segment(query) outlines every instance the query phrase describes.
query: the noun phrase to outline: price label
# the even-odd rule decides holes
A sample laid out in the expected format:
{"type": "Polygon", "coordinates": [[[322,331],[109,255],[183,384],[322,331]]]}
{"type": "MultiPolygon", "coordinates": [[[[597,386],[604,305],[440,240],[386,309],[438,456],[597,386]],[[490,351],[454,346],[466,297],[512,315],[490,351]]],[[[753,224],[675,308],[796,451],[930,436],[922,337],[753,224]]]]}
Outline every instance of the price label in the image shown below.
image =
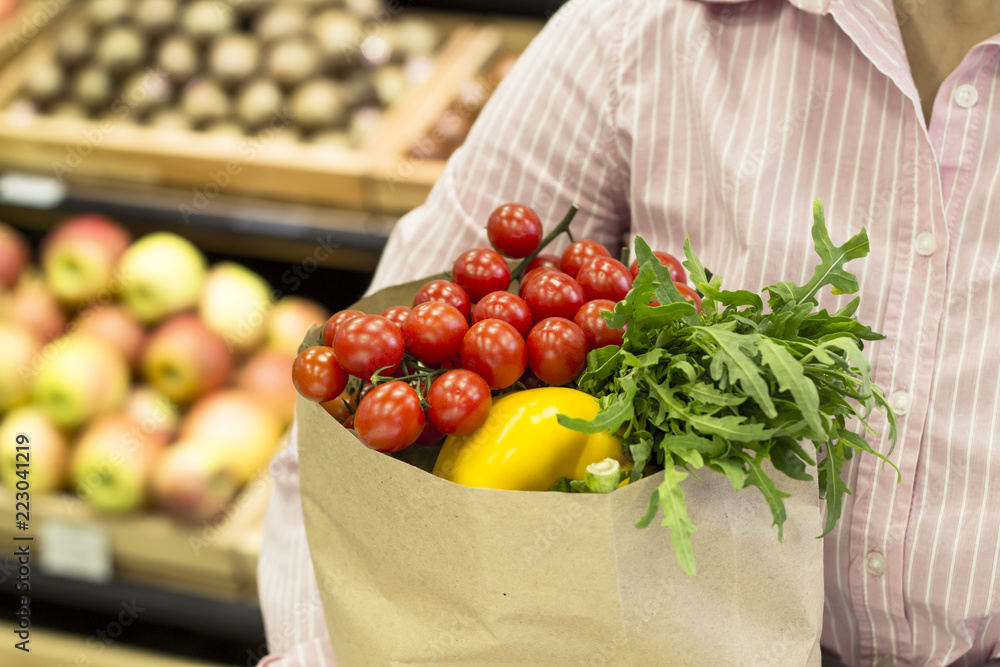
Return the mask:
{"type": "Polygon", "coordinates": [[[104,583],[110,581],[113,575],[113,561],[110,535],[104,527],[91,523],[58,519],[50,519],[40,524],[38,540],[39,546],[40,565],[48,574],[97,583],[104,583]]]}
{"type": "Polygon", "coordinates": [[[31,208],[48,210],[53,209],[60,205],[66,196],[66,185],[53,177],[35,175],[16,172],[8,172],[0,175],[0,203],[31,208]]]}

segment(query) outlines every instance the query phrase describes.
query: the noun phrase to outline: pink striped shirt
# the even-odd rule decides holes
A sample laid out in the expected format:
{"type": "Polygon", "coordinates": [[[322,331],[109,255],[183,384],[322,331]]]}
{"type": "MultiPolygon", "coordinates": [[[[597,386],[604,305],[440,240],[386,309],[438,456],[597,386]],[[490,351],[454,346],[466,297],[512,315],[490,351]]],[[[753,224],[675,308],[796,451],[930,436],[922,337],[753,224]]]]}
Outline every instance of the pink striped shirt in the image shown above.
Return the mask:
{"type": "MultiPolygon", "coordinates": [[[[867,348],[876,376],[900,416],[900,437],[892,458],[903,474],[901,484],[872,457],[858,457],[846,469],[851,495],[838,528],[826,539],[824,648],[850,665],[975,665],[1000,657],[1000,452],[1000,347],[987,329],[1000,321],[1000,229],[993,196],[1000,188],[999,39],[990,39],[974,47],[941,87],[927,128],[890,0],[759,0],[742,3],[683,0],[573,0],[554,16],[489,104],[426,203],[400,221],[389,243],[372,289],[442,270],[465,248],[487,245],[483,226],[491,209],[506,201],[525,202],[552,225],[573,202],[580,206],[575,233],[617,247],[639,233],[655,248],[679,252],[685,237],[730,288],[756,289],[780,279],[803,280],[812,269],[810,200],[823,199],[833,238],[838,244],[865,225],[871,240],[871,256],[849,266],[861,277],[862,317],[889,337],[867,348]]],[[[261,594],[273,657],[269,665],[333,665],[302,531],[293,447],[273,464],[279,490],[271,508],[260,570],[261,594]]],[[[887,452],[886,439],[870,438],[872,446],[887,452]]]]}

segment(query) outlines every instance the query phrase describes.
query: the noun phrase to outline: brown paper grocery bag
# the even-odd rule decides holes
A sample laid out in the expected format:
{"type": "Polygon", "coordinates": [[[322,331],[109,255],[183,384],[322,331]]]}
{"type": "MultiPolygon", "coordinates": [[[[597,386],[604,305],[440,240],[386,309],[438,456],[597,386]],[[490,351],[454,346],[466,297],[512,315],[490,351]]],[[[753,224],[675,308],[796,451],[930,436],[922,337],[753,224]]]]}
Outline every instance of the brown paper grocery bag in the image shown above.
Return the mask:
{"type": "MultiPolygon", "coordinates": [[[[449,666],[585,666],[643,667],[668,666],[819,666],[823,594],[822,528],[816,484],[786,480],[779,485],[789,493],[783,543],[779,544],[768,507],[756,488],[734,491],[725,477],[708,471],[683,483],[689,511],[697,529],[692,538],[698,575],[688,578],[677,564],[667,529],[655,523],[642,531],[635,528],[662,473],[604,495],[507,491],[461,487],[405,462],[368,449],[317,405],[300,398],[298,408],[301,491],[307,534],[333,649],[340,667],[449,666]]],[[[354,306],[375,313],[390,305],[409,303],[421,281],[383,291],[354,306]]]]}

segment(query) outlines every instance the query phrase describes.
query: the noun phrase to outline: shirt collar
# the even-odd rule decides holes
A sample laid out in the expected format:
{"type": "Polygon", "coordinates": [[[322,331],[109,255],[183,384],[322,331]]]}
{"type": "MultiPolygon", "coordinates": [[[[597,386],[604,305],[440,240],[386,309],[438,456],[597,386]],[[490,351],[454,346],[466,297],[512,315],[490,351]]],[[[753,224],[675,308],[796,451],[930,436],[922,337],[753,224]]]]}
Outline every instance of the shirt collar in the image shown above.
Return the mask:
{"type": "MultiPolygon", "coordinates": [[[[830,12],[833,6],[837,4],[840,0],[788,0],[791,4],[804,11],[815,14],[826,14],[830,12]]],[[[752,2],[756,0],[700,0],[710,4],[736,4],[752,2]]]]}

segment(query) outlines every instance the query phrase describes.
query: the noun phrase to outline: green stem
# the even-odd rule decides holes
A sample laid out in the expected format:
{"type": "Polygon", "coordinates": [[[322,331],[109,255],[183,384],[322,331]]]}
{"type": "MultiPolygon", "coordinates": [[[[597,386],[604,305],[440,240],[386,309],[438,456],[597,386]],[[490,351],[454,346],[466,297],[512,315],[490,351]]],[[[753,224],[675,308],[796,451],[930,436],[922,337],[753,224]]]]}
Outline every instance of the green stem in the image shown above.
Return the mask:
{"type": "Polygon", "coordinates": [[[372,376],[371,381],[374,386],[391,381],[404,381],[432,379],[442,375],[452,369],[418,369],[416,372],[398,377],[392,376],[384,376],[380,373],[387,368],[380,369],[372,376]]]}
{"type": "Polygon", "coordinates": [[[541,253],[543,249],[557,237],[565,231],[572,241],[573,237],[568,227],[578,211],[578,207],[574,204],[569,209],[563,218],[553,230],[546,236],[542,240],[538,248],[532,253],[523,259],[511,272],[511,282],[517,280],[522,274],[526,266],[541,253]]]}
{"type": "Polygon", "coordinates": [[[585,483],[589,491],[596,493],[609,493],[615,490],[620,482],[622,477],[620,469],[620,464],[615,459],[607,458],[599,462],[593,463],[587,466],[585,470],[585,483]]]}

